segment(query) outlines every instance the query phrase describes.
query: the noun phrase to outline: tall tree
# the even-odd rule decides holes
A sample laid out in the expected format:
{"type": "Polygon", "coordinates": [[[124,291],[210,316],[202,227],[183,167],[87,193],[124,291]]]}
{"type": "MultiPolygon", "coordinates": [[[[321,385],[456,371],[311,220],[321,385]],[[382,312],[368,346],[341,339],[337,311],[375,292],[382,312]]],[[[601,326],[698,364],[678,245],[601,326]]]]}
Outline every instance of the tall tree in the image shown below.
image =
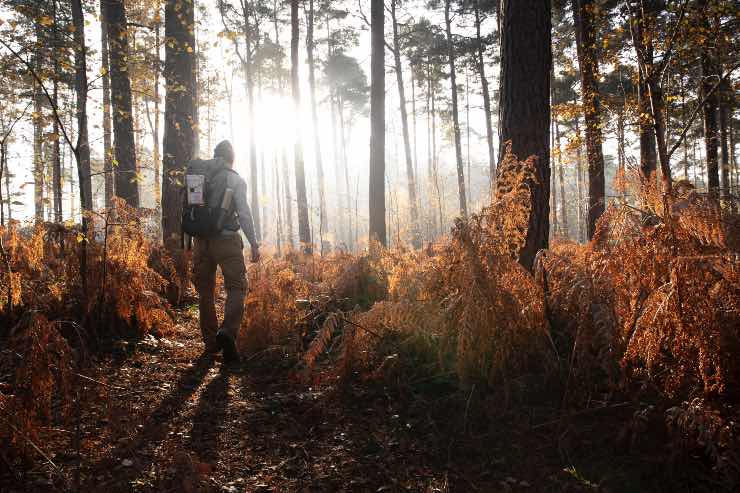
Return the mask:
{"type": "Polygon", "coordinates": [[[182,206],[181,189],[185,167],[193,156],[194,134],[193,122],[194,112],[194,81],[192,75],[195,60],[194,11],[193,0],[167,0],[165,7],[165,63],[164,72],[166,89],[165,112],[165,124],[163,146],[163,160],[162,223],[163,239],[170,250],[177,250],[181,233],[181,216],[182,206]]]}
{"type": "Polygon", "coordinates": [[[711,14],[711,6],[709,0],[697,0],[697,5],[702,35],[702,41],[700,45],[701,61],[701,95],[704,101],[703,110],[704,139],[709,193],[716,197],[719,196],[720,187],[718,146],[719,142],[718,114],[719,104],[717,93],[713,86],[717,83],[721,76],[717,56],[716,46],[713,46],[715,40],[711,33],[709,18],[711,14]]]}
{"type": "MultiPolygon", "coordinates": [[[[61,169],[60,134],[59,123],[56,118],[53,122],[52,177],[52,189],[54,218],[54,222],[58,223],[62,223],[62,186],[61,169]]],[[[56,0],[52,0],[52,17],[53,21],[52,34],[52,48],[53,67],[54,73],[52,74],[53,84],[53,104],[58,107],[60,78],[62,77],[60,59],[64,51],[61,42],[59,34],[59,28],[60,16],[58,12],[56,0]]]]}
{"type": "Polygon", "coordinates": [[[103,0],[104,19],[107,24],[109,45],[111,85],[111,94],[113,114],[113,126],[116,167],[115,180],[115,193],[133,207],[139,207],[139,196],[137,167],[133,121],[132,95],[129,68],[129,54],[128,27],[127,23],[125,5],[123,0],[103,0]]]}
{"type": "MultiPolygon", "coordinates": [[[[655,131],[651,119],[651,106],[647,76],[644,70],[638,69],[638,92],[640,159],[640,175],[645,183],[655,179],[654,175],[657,169],[657,156],[655,131]]],[[[653,51],[653,39],[654,31],[652,23],[654,19],[654,0],[648,0],[638,6],[636,18],[630,24],[637,53],[641,53],[645,65],[652,65],[654,56],[653,51]]]]}
{"type": "MultiPolygon", "coordinates": [[[[33,170],[34,186],[34,209],[36,221],[43,221],[44,213],[44,184],[45,178],[43,157],[42,153],[44,124],[43,99],[42,87],[40,82],[35,80],[33,93],[34,105],[34,112],[32,113],[33,127],[33,158],[34,166],[33,170]]],[[[41,75],[45,56],[43,46],[44,42],[43,29],[40,22],[42,16],[40,6],[38,3],[33,11],[33,19],[36,37],[36,44],[34,48],[34,62],[36,73],[41,75]]]]}
{"type": "Polygon", "coordinates": [[[581,78],[581,94],[584,117],[586,125],[586,141],[589,183],[588,188],[588,214],[587,233],[589,240],[593,237],[596,227],[596,222],[603,213],[605,208],[605,189],[604,160],[602,147],[601,114],[601,104],[598,84],[599,74],[598,59],[596,51],[596,18],[598,6],[594,0],[573,0],[573,8],[576,32],[577,53],[581,78]]]}
{"type": "Polygon", "coordinates": [[[447,43],[447,51],[450,75],[453,128],[453,135],[455,147],[460,213],[463,217],[467,216],[467,208],[464,171],[462,154],[458,104],[458,91],[456,78],[455,53],[455,43],[453,37],[451,25],[451,0],[445,0],[444,9],[447,43]]]}
{"type": "Polygon", "coordinates": [[[481,0],[474,0],[475,27],[476,29],[476,67],[481,84],[483,98],[486,129],[487,146],[489,155],[489,176],[492,184],[495,177],[495,165],[496,161],[493,140],[492,114],[490,93],[488,83],[485,72],[484,47],[484,43],[481,34],[481,26],[482,22],[481,11],[481,0]]]}
{"type": "Polygon", "coordinates": [[[415,248],[420,248],[421,242],[418,214],[418,207],[416,193],[416,184],[414,168],[414,162],[412,158],[406,102],[405,87],[401,57],[401,44],[399,36],[399,26],[397,12],[397,6],[400,0],[391,0],[391,6],[390,10],[392,23],[393,35],[393,44],[388,46],[394,57],[394,66],[399,96],[399,100],[406,167],[407,181],[409,200],[410,217],[412,232],[412,243],[415,248]]]}
{"type": "Polygon", "coordinates": [[[85,41],[85,24],[82,0],[71,0],[74,30],[75,60],[75,86],[77,97],[76,105],[77,121],[77,143],[74,151],[77,161],[80,201],[83,212],[83,230],[87,231],[88,218],[84,212],[92,211],[93,207],[92,185],[90,163],[90,151],[88,135],[88,121],[87,110],[88,88],[86,57],[87,53],[85,41]]]}
{"type": "Polygon", "coordinates": [[[500,156],[503,142],[511,141],[513,153],[523,159],[534,155],[540,180],[531,190],[532,208],[525,245],[519,255],[519,262],[530,270],[537,252],[548,245],[550,180],[549,157],[550,99],[551,45],[551,4],[540,0],[502,0],[501,20],[500,133],[500,156]]]}
{"type": "Polygon", "coordinates": [[[376,241],[387,247],[385,192],[385,81],[384,50],[384,5],[383,0],[371,0],[371,106],[370,123],[371,127],[369,177],[369,237],[371,241],[376,241]]]}
{"type": "Polygon", "coordinates": [[[104,18],[104,2],[101,0],[101,53],[102,75],[103,103],[103,131],[104,153],[104,187],[105,207],[109,209],[112,205],[112,199],[114,195],[114,177],[113,160],[112,137],[110,88],[109,37],[107,23],[104,18]]]}
{"type": "MultiPolygon", "coordinates": [[[[314,148],[319,194],[320,221],[319,228],[320,238],[324,238],[328,226],[327,222],[328,218],[327,214],[325,182],[321,145],[318,121],[318,107],[316,95],[315,56],[314,49],[315,51],[314,29],[315,17],[314,0],[309,0],[309,9],[307,15],[307,36],[306,45],[308,61],[311,108],[311,113],[313,126],[314,148]]],[[[323,243],[320,248],[323,254],[323,243]]]]}
{"type": "MultiPolygon", "coordinates": [[[[296,191],[298,207],[299,240],[304,251],[308,253],[312,252],[312,244],[308,213],[308,209],[302,139],[300,123],[296,117],[295,126],[295,136],[294,153],[296,180],[296,191]]],[[[299,74],[299,18],[298,14],[299,0],[291,0],[291,82],[295,115],[299,115],[301,110],[301,98],[299,74]]]]}

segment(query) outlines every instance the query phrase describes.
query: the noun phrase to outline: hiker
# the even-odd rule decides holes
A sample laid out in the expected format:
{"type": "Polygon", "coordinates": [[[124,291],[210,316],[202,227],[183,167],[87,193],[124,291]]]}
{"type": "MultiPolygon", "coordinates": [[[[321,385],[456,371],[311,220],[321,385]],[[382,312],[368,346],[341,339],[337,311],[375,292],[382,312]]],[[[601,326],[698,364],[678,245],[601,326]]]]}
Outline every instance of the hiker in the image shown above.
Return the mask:
{"type": "Polygon", "coordinates": [[[235,154],[230,141],[223,141],[216,146],[213,160],[193,160],[186,170],[187,195],[183,213],[183,231],[194,238],[193,272],[195,285],[199,296],[200,325],[207,355],[223,351],[224,363],[235,364],[240,360],[236,344],[244,310],[244,302],[248,287],[243,251],[244,245],[239,231],[240,226],[250,244],[252,262],[259,262],[260,255],[252,218],[246,195],[246,183],[233,168],[235,154]],[[227,295],[223,322],[217,332],[218,321],[215,306],[215,286],[217,266],[221,268],[227,295]]]}

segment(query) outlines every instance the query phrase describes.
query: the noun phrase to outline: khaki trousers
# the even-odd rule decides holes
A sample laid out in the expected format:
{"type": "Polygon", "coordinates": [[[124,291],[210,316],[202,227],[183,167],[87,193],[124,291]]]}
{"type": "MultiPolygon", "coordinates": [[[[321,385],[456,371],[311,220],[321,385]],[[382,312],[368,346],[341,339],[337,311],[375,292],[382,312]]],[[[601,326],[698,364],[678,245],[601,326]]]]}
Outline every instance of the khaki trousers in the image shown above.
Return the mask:
{"type": "Polygon", "coordinates": [[[215,337],[218,326],[218,321],[215,306],[215,292],[216,270],[220,266],[224,281],[224,286],[227,294],[224,315],[224,319],[220,329],[236,341],[240,329],[244,310],[244,302],[248,288],[248,283],[243,253],[243,243],[240,235],[235,234],[206,239],[195,238],[193,264],[194,282],[199,295],[200,326],[207,349],[215,347],[215,337]]]}

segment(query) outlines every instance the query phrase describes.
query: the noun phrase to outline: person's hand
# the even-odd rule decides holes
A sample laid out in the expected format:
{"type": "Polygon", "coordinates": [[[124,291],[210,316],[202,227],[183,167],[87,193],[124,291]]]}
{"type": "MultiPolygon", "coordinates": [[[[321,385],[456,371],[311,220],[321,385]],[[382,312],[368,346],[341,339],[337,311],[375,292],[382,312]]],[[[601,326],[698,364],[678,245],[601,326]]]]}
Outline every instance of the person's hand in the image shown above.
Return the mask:
{"type": "Polygon", "coordinates": [[[259,246],[254,244],[251,248],[251,259],[252,263],[256,263],[259,262],[260,258],[259,246]]]}

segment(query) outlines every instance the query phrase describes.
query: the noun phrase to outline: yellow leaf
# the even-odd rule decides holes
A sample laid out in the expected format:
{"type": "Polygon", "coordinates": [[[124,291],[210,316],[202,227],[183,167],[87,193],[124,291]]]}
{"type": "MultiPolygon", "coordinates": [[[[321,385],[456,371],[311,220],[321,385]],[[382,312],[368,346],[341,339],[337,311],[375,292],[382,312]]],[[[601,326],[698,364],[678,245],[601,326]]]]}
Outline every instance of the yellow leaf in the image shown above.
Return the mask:
{"type": "Polygon", "coordinates": [[[38,21],[42,26],[47,27],[52,25],[54,21],[51,17],[47,16],[42,16],[38,21]]]}

